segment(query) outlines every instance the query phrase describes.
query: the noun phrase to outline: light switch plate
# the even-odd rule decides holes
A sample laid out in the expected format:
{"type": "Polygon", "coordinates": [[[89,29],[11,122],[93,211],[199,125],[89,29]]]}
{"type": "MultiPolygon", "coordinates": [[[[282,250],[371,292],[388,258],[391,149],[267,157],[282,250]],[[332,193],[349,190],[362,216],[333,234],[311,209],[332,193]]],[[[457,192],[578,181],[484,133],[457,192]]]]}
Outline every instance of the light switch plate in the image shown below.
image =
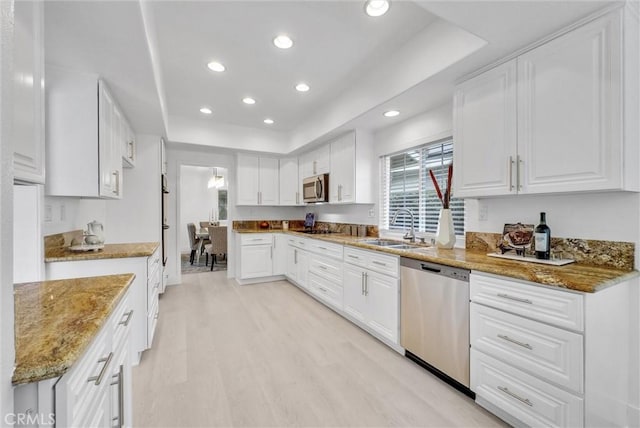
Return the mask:
{"type": "Polygon", "coordinates": [[[478,220],[481,221],[487,221],[488,219],[488,206],[487,204],[483,202],[479,202],[478,205],[478,220]]]}
{"type": "Polygon", "coordinates": [[[369,218],[370,217],[374,217],[375,215],[374,209],[370,209],[368,213],[369,218]]]}

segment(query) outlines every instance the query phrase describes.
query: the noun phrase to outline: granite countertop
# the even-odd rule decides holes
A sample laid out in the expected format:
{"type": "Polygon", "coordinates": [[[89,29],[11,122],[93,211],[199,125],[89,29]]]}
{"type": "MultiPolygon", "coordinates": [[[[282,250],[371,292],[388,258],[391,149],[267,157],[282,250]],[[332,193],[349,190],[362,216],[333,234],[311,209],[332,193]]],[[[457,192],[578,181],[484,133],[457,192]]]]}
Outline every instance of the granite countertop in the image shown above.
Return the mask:
{"type": "Polygon", "coordinates": [[[114,275],[46,281],[14,285],[15,315],[15,349],[16,366],[12,380],[14,385],[38,381],[63,376],[84,352],[117,305],[134,279],[134,274],[114,275]]]}
{"type": "Polygon", "coordinates": [[[144,243],[105,244],[104,249],[94,251],[78,252],[74,252],[65,247],[45,248],[45,262],[79,261],[84,260],[93,260],[117,258],[144,257],[151,256],[159,246],[159,242],[148,242],[144,243]]]}
{"type": "Polygon", "coordinates": [[[361,248],[369,250],[373,250],[404,257],[487,273],[533,282],[544,285],[582,292],[592,293],[640,275],[637,270],[626,270],[593,266],[575,263],[563,266],[555,266],[501,259],[487,256],[486,252],[458,248],[446,250],[431,246],[424,246],[418,249],[400,250],[367,244],[363,241],[377,239],[373,237],[356,237],[340,234],[317,234],[311,235],[297,232],[293,230],[286,231],[278,230],[242,230],[238,233],[275,232],[282,232],[361,248]]]}

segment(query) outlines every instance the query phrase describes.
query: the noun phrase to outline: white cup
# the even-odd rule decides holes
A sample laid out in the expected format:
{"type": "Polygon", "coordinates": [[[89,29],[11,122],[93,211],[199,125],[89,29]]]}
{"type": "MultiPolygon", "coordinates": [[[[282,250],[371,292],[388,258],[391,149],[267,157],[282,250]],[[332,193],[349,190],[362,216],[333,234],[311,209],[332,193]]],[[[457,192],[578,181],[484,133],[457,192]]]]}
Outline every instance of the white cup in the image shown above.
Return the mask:
{"type": "Polygon", "coordinates": [[[288,230],[289,228],[289,221],[282,221],[282,229],[284,230],[288,230]]]}

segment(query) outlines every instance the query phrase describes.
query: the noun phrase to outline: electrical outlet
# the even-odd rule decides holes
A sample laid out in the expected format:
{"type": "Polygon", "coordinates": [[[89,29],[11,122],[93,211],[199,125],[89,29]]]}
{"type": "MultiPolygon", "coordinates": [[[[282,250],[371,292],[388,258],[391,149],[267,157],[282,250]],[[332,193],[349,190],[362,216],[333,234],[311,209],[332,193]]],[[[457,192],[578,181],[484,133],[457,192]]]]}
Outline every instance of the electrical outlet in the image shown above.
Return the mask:
{"type": "Polygon", "coordinates": [[[488,207],[487,203],[479,202],[478,207],[478,220],[481,221],[487,221],[488,219],[488,207]]]}
{"type": "Polygon", "coordinates": [[[52,206],[50,205],[45,205],[44,214],[44,221],[47,222],[52,222],[53,218],[52,210],[52,206]]]}
{"type": "Polygon", "coordinates": [[[368,212],[368,216],[372,218],[373,216],[374,218],[375,214],[374,209],[370,209],[368,212]]]}

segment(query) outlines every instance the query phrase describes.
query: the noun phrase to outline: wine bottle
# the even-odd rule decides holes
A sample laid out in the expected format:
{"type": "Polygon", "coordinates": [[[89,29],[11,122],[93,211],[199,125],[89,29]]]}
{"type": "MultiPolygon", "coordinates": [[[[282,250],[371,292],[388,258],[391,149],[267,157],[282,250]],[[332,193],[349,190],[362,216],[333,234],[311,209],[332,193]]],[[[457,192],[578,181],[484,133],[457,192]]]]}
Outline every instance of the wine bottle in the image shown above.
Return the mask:
{"type": "Polygon", "coordinates": [[[540,223],[536,226],[534,231],[535,243],[535,251],[537,259],[543,259],[548,260],[550,257],[550,240],[551,234],[550,229],[546,223],[546,213],[541,211],[540,216],[540,223]]]}

